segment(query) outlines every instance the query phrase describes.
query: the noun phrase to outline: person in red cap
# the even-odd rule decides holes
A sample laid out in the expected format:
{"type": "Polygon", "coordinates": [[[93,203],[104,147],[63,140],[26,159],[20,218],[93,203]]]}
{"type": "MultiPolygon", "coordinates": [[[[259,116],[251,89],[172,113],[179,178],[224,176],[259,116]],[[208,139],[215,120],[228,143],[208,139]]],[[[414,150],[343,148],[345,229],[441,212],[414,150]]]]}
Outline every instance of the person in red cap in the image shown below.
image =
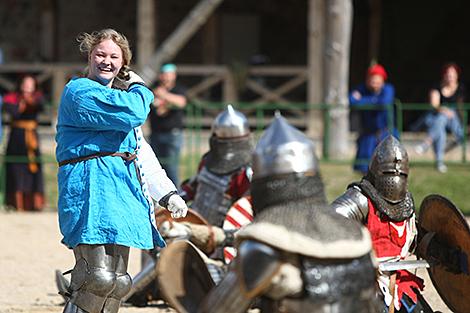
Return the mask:
{"type": "MultiPolygon", "coordinates": [[[[377,106],[377,108],[365,109],[359,110],[360,124],[359,135],[357,141],[357,150],[353,169],[364,175],[367,173],[369,162],[374,150],[379,143],[391,133],[398,138],[398,132],[391,124],[392,130],[389,129],[389,117],[387,105],[393,105],[395,95],[394,88],[390,83],[385,83],[388,77],[387,73],[382,65],[377,64],[370,67],[367,72],[366,78],[366,82],[358,86],[351,91],[349,97],[350,106],[353,108],[363,106],[377,106]]],[[[394,123],[394,117],[392,116],[391,122],[394,123]]]]}

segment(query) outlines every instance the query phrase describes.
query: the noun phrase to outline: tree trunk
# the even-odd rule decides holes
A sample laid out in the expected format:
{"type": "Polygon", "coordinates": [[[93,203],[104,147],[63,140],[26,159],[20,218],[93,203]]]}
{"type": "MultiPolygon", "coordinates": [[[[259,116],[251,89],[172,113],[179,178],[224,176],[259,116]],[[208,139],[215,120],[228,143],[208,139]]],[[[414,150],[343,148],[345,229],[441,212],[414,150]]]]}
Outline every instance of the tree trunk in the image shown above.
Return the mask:
{"type": "Polygon", "coordinates": [[[331,107],[330,113],[329,142],[329,155],[334,158],[346,158],[348,150],[349,124],[348,91],[349,69],[350,47],[352,24],[352,5],[351,0],[327,0],[326,13],[326,33],[325,52],[324,73],[325,77],[324,86],[324,102],[331,107]]]}
{"type": "MultiPolygon", "coordinates": [[[[324,99],[323,92],[324,88],[323,84],[324,80],[323,69],[323,57],[325,37],[325,0],[309,0],[308,17],[308,74],[308,87],[307,100],[309,104],[320,105],[324,99]]],[[[308,112],[308,130],[307,128],[308,136],[312,138],[321,137],[323,132],[323,118],[322,111],[314,108],[308,112]]]]}
{"type": "Polygon", "coordinates": [[[207,20],[213,12],[223,0],[201,0],[182,21],[175,30],[162,44],[141,69],[142,78],[150,85],[156,80],[160,66],[164,63],[172,59],[188,41],[192,36],[207,20]]]}

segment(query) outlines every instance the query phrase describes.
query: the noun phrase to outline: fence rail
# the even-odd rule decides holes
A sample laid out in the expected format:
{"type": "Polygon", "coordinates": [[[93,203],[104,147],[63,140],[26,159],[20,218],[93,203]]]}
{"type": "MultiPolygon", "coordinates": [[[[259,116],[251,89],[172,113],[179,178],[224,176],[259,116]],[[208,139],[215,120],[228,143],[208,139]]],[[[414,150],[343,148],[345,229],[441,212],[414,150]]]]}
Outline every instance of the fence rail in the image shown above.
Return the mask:
{"type": "MultiPolygon", "coordinates": [[[[334,107],[323,104],[291,103],[287,104],[259,103],[255,106],[251,103],[241,103],[233,103],[237,109],[248,114],[249,123],[254,132],[256,139],[271,121],[275,111],[279,110],[291,123],[302,130],[308,129],[308,111],[313,110],[322,111],[325,120],[323,133],[316,138],[323,147],[321,157],[323,161],[336,162],[340,159],[328,154],[328,145],[331,140],[329,136],[330,132],[329,114],[334,107]]],[[[185,148],[181,164],[180,175],[185,178],[194,174],[201,156],[208,148],[208,140],[210,133],[210,126],[216,114],[226,107],[224,103],[204,102],[195,102],[188,105],[186,110],[185,148]]],[[[395,111],[396,121],[391,118],[387,119],[391,130],[395,125],[401,135],[403,131],[403,114],[407,111],[420,111],[424,112],[431,109],[430,104],[414,103],[402,103],[398,101],[394,105],[384,106],[371,106],[351,107],[352,111],[369,110],[388,110],[389,116],[393,118],[395,111]]],[[[44,175],[54,182],[54,186],[50,186],[49,201],[58,195],[55,177],[57,169],[56,161],[51,153],[44,153],[44,156],[37,161],[48,166],[44,175]]],[[[5,164],[9,162],[18,163],[28,162],[27,158],[23,156],[0,155],[0,203],[3,203],[5,191],[5,164]]],[[[458,162],[467,163],[468,117],[468,111],[470,111],[470,103],[465,103],[460,108],[465,139],[462,146],[462,156],[458,162]]],[[[339,161],[352,163],[352,159],[339,161]]]]}

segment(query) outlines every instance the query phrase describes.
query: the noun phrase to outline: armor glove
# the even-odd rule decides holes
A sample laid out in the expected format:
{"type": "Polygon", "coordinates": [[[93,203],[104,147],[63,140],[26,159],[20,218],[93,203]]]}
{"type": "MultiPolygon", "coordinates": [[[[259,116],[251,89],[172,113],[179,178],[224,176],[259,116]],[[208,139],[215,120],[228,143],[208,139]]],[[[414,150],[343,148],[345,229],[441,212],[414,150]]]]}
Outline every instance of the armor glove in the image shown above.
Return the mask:
{"type": "Polygon", "coordinates": [[[175,194],[172,194],[168,200],[168,204],[167,209],[171,212],[171,216],[174,218],[181,218],[186,216],[188,209],[188,208],[185,202],[179,195],[175,194]]]}
{"type": "Polygon", "coordinates": [[[116,77],[113,83],[113,87],[124,90],[128,90],[129,86],[135,83],[146,85],[144,81],[139,75],[132,71],[129,71],[128,74],[129,78],[126,80],[121,79],[116,77]]]}

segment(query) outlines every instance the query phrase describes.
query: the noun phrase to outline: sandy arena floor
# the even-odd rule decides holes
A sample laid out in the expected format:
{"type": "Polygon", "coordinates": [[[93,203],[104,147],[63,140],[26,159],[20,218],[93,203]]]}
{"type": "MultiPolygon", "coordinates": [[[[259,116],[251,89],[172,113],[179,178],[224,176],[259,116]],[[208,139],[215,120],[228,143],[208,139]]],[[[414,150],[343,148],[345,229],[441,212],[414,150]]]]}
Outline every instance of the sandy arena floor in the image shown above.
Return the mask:
{"type": "MultiPolygon", "coordinates": [[[[20,312],[43,313],[62,312],[63,301],[61,296],[57,294],[54,279],[54,269],[66,270],[74,266],[73,253],[60,244],[60,236],[56,213],[51,212],[41,213],[10,213],[0,212],[0,313],[16,313],[20,312]]],[[[419,270],[418,275],[425,278],[427,290],[424,294],[434,309],[444,312],[451,312],[445,305],[434,290],[425,270],[419,270]]],[[[128,313],[152,313],[173,312],[175,311],[159,306],[145,308],[123,307],[119,312],[128,313]]],[[[139,271],[140,261],[140,252],[132,249],[129,272],[133,276],[139,271]]]]}

